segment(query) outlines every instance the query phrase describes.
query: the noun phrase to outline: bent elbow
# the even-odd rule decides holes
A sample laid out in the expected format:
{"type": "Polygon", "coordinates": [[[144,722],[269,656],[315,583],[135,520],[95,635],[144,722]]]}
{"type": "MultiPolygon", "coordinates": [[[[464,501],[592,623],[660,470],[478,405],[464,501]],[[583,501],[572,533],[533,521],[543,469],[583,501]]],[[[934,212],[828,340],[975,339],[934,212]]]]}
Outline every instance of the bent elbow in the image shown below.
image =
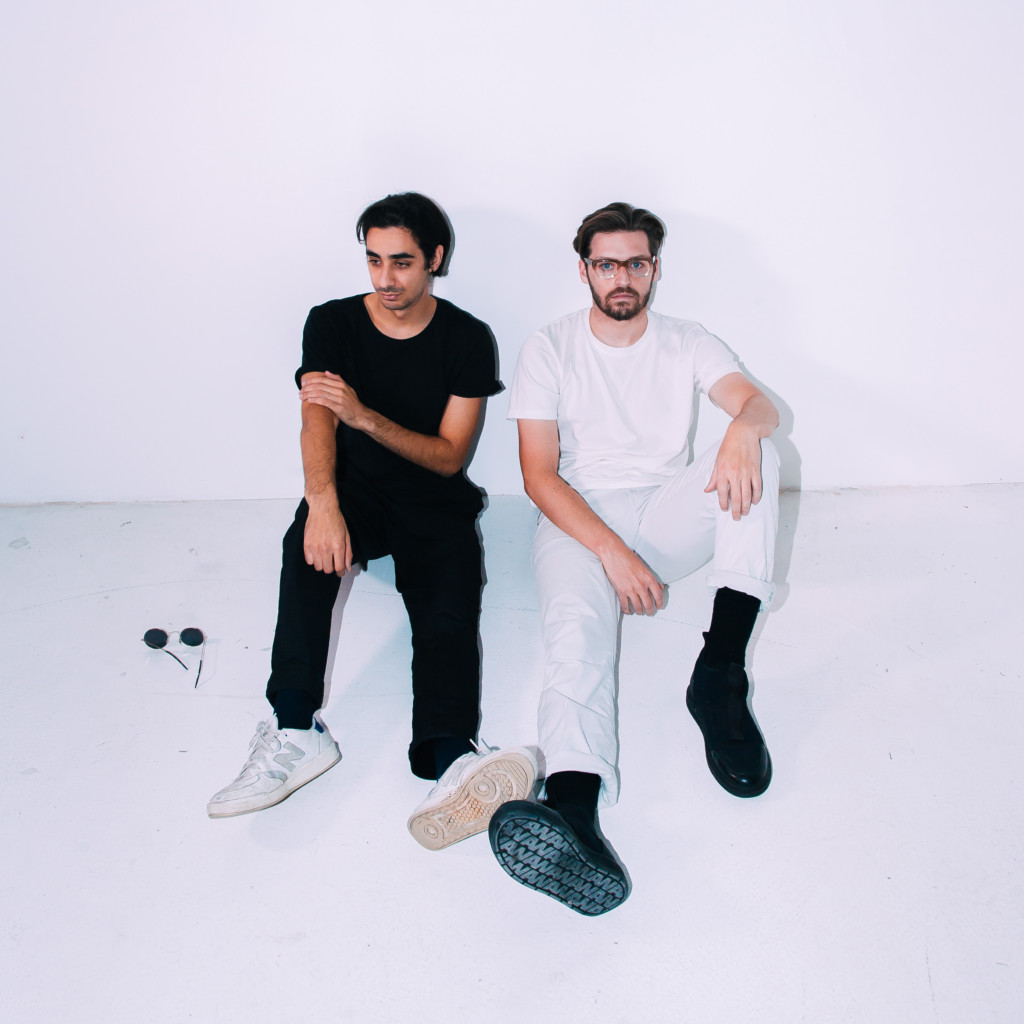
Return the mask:
{"type": "Polygon", "coordinates": [[[528,497],[537,505],[537,495],[539,488],[539,481],[536,475],[525,470],[522,473],[524,489],[528,497]]]}
{"type": "Polygon", "coordinates": [[[446,457],[443,457],[439,462],[432,467],[434,472],[443,477],[448,478],[455,476],[462,470],[466,460],[464,455],[453,452],[446,457]]]}

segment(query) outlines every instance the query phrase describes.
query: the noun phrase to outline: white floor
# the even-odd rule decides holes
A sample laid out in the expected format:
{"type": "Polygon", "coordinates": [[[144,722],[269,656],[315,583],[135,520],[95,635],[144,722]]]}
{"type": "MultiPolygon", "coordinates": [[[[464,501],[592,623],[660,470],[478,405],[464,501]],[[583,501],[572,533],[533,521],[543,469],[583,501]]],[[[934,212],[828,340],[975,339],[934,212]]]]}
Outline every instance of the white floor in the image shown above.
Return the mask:
{"type": "MultiPolygon", "coordinates": [[[[634,880],[625,905],[599,919],[586,919],[506,878],[480,835],[438,854],[421,850],[404,829],[407,815],[428,788],[407,770],[409,701],[407,625],[385,561],[357,579],[344,611],[326,719],[344,750],[339,766],[275,809],[211,822],[204,804],[239,769],[256,722],[268,713],[262,697],[274,620],[279,539],[293,511],[290,501],[0,508],[0,710],[6,731],[2,757],[2,987],[5,1020],[31,1022],[330,1021],[355,1022],[872,1022],[1016,1022],[1024,1019],[1024,925],[1019,591],[1024,485],[941,490],[851,491],[784,495],[780,608],[760,621],[749,663],[756,687],[755,707],[772,751],[776,777],[763,798],[737,801],[713,783],[682,695],[711,605],[700,577],[674,585],[665,612],[623,626],[621,673],[622,799],[601,821],[634,880]],[[171,659],[139,642],[145,628],[199,626],[211,636],[200,686],[171,659]]],[[[494,498],[482,519],[489,581],[484,593],[484,737],[490,744],[533,743],[540,654],[527,550],[532,527],[526,499],[494,498]]]]}

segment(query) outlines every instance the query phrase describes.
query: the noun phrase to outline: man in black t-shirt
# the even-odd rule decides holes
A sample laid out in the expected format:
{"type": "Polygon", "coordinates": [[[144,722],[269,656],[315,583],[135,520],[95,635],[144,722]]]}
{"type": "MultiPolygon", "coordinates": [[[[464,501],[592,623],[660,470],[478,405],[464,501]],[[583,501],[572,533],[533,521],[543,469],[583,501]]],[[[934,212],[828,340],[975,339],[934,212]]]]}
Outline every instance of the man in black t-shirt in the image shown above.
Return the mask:
{"type": "Polygon", "coordinates": [[[284,539],[278,616],[267,693],[276,719],[260,723],[240,775],[208,801],[210,817],[228,817],[272,806],[337,763],[342,755],[318,713],[323,701],[332,609],[343,576],[359,563],[390,554],[412,629],[413,724],[409,758],[414,775],[438,781],[407,823],[415,839],[435,850],[486,829],[492,813],[502,802],[526,797],[537,768],[527,749],[493,751],[476,746],[480,698],[478,631],[483,564],[475,520],[482,508],[481,494],[462,472],[487,397],[498,392],[493,340],[486,325],[430,291],[431,279],[446,272],[452,238],[445,214],[430,200],[414,192],[388,196],[364,210],[357,224],[357,237],[365,246],[373,292],[313,307],[304,328],[302,364],[296,374],[302,406],[301,446],[306,494],[284,539]]]}

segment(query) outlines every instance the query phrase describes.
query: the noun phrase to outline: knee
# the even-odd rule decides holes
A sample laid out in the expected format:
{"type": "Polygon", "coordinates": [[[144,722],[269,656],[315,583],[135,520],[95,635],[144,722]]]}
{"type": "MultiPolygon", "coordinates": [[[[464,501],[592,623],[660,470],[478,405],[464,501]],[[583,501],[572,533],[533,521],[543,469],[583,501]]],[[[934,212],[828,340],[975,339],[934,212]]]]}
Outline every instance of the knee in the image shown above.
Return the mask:
{"type": "Polygon", "coordinates": [[[410,609],[410,618],[414,645],[429,644],[452,645],[468,639],[476,644],[479,627],[479,604],[463,602],[438,602],[419,609],[410,609]]]}

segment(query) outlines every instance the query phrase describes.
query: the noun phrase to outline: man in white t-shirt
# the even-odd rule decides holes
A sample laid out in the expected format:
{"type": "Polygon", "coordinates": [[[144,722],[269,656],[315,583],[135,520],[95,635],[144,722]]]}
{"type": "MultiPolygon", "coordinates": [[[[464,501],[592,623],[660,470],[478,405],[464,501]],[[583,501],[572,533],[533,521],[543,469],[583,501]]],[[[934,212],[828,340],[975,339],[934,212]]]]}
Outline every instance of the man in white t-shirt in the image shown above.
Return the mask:
{"type": "Polygon", "coordinates": [[[694,322],[665,317],[648,309],[665,227],[653,213],[615,202],[585,218],[574,240],[581,280],[590,287],[594,304],[531,335],[523,346],[511,391],[509,418],[517,419],[524,487],[541,512],[533,552],[546,658],[539,712],[539,745],[546,764],[545,802],[515,801],[501,807],[490,823],[490,845],[510,876],[586,915],[601,914],[627,898],[630,880],[599,832],[597,807],[617,800],[616,660],[620,614],[653,614],[663,606],[665,583],[690,574],[713,558],[707,582],[715,591],[712,619],[686,693],[687,706],[703,734],[708,765],[715,780],[736,797],[758,796],[771,782],[771,760],[750,708],[744,657],[757,614],[773,597],[772,575],[778,516],[778,457],[769,437],[779,422],[774,404],[746,377],[722,342],[694,322]],[[688,439],[696,389],[733,418],[722,440],[689,464],[688,439]]]}

